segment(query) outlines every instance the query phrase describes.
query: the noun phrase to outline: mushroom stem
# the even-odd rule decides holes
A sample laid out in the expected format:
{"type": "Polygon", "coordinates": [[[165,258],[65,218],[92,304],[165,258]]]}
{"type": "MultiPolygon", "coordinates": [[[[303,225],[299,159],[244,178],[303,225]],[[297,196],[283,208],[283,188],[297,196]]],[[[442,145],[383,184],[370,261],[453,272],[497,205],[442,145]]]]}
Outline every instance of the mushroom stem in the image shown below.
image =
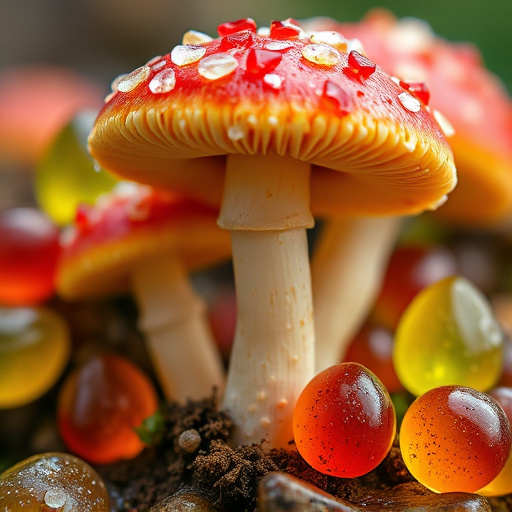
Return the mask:
{"type": "Polygon", "coordinates": [[[237,323],[225,394],[222,406],[231,413],[235,426],[231,441],[236,444],[264,443],[265,448],[288,448],[293,439],[292,416],[296,399],[314,374],[314,335],[311,282],[305,226],[309,227],[314,223],[309,211],[309,165],[290,158],[274,156],[252,156],[230,155],[228,161],[223,205],[219,218],[219,225],[231,230],[234,269],[237,298],[237,323]]]}
{"type": "Polygon", "coordinates": [[[397,216],[387,217],[365,217],[335,219],[328,222],[322,231],[311,265],[315,322],[316,346],[315,351],[316,373],[342,361],[349,343],[360,327],[369,311],[379,291],[389,256],[396,241],[396,237],[401,224],[401,217],[397,216]]]}
{"type": "Polygon", "coordinates": [[[216,348],[213,336],[206,318],[204,301],[193,290],[185,271],[178,259],[172,256],[159,257],[139,265],[132,275],[133,288],[140,312],[139,327],[146,337],[147,346],[166,399],[182,403],[189,399],[199,399],[211,396],[214,387],[218,389],[219,395],[223,392],[225,377],[220,355],[216,348]]]}

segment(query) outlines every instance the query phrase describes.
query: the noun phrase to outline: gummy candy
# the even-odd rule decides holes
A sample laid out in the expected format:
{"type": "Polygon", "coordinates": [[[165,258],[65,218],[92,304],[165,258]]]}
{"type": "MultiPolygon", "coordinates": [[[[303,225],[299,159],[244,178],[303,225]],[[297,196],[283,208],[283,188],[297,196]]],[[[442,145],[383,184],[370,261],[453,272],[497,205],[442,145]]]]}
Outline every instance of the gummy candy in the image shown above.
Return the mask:
{"type": "Polygon", "coordinates": [[[0,308],[0,408],[10,408],[22,406],[40,397],[52,387],[60,376],[68,360],[70,351],[70,344],[68,326],[60,314],[44,306],[32,308],[0,308]]]}
{"type": "Polygon", "coordinates": [[[87,136],[92,126],[96,113],[95,111],[82,111],[60,130],[52,142],[38,165],[35,180],[35,193],[39,206],[59,225],[70,223],[74,218],[77,205],[83,203],[93,203],[100,194],[109,191],[118,181],[111,175],[96,166],[87,152],[87,136]]]}
{"type": "Polygon", "coordinates": [[[132,363],[122,356],[111,354],[103,354],[92,358],[84,365],[74,370],[67,378],[60,391],[58,406],[58,424],[61,437],[70,451],[90,462],[104,464],[134,457],[140,453],[145,446],[133,429],[139,426],[143,420],[155,413],[159,402],[152,382],[132,363]]]}
{"type": "Polygon", "coordinates": [[[420,483],[433,490],[440,492],[474,492],[491,482],[503,468],[510,452],[512,433],[509,422],[502,409],[497,402],[486,394],[464,386],[442,386],[431,390],[424,394],[413,402],[404,416],[399,433],[400,447],[404,461],[410,472],[420,483]]]}
{"type": "MultiPolygon", "coordinates": [[[[484,487],[476,492],[485,496],[500,496],[512,493],[512,453],[508,458],[506,464],[497,477],[484,487]]],[[[509,421],[512,421],[512,388],[500,386],[492,389],[487,393],[498,402],[503,409],[509,421]]]]}
{"type": "Polygon", "coordinates": [[[486,391],[495,385],[501,374],[503,361],[503,335],[487,300],[471,282],[462,277],[455,276],[443,279],[423,290],[418,294],[402,316],[396,332],[393,358],[397,375],[406,389],[418,396],[431,389],[439,386],[455,384],[468,386],[480,391],[486,391]]]}
{"type": "Polygon", "coordinates": [[[57,261],[60,253],[59,242],[59,231],[56,225],[45,215],[37,209],[28,207],[20,207],[6,210],[0,214],[0,304],[14,306],[34,305],[44,301],[53,295],[57,261]]]}
{"type": "Polygon", "coordinates": [[[54,452],[34,455],[20,462],[4,472],[0,476],[0,510],[32,512],[49,511],[76,512],[80,511],[95,512],[109,512],[109,499],[105,485],[99,474],[85,462],[69,454],[54,452]]]}
{"type": "Polygon", "coordinates": [[[396,431],[396,419],[394,409],[387,390],[373,373],[358,363],[341,363],[318,373],[305,387],[296,404],[293,417],[295,443],[300,454],[312,467],[325,474],[342,477],[354,477],[363,475],[375,468],[385,458],[391,447],[396,431]]]}

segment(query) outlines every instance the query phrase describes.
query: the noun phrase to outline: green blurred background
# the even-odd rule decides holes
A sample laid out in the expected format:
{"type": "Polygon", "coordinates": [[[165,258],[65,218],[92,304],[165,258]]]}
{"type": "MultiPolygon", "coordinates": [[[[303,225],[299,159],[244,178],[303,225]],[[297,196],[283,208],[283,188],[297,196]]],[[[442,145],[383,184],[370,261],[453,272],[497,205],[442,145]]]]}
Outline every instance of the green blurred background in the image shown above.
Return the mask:
{"type": "Polygon", "coordinates": [[[510,63],[510,54],[512,46],[512,0],[390,0],[381,3],[367,0],[180,0],[0,0],[0,67],[38,62],[63,64],[86,73],[92,77],[107,81],[121,73],[136,67],[153,55],[167,53],[173,45],[179,43],[183,32],[191,28],[213,34],[218,23],[252,16],[259,25],[268,25],[271,19],[301,18],[323,15],[347,21],[357,21],[370,9],[377,6],[387,8],[400,17],[407,16],[419,17],[429,22],[436,33],[455,41],[471,41],[480,47],[488,67],[502,78],[510,91],[512,87],[512,67],[510,63]]]}

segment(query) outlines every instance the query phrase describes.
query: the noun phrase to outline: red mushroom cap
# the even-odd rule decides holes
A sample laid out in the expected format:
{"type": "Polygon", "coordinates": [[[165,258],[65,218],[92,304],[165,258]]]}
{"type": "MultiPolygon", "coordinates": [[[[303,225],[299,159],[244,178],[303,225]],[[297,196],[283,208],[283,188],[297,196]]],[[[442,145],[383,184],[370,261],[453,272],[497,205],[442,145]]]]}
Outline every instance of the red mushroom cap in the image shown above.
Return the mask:
{"type": "Polygon", "coordinates": [[[201,203],[180,197],[169,192],[159,191],[146,186],[129,187],[124,183],[111,193],[102,196],[95,207],[82,206],[78,210],[74,226],[65,234],[57,278],[57,291],[68,300],[128,291],[132,269],[141,261],[172,252],[177,255],[187,269],[192,270],[227,259],[231,250],[229,236],[216,225],[217,211],[201,203]]]}
{"type": "Polygon", "coordinates": [[[91,153],[103,167],[126,178],[160,186],[177,187],[214,204],[220,204],[225,154],[274,154],[293,157],[313,164],[311,208],[315,214],[333,210],[339,213],[390,214],[415,213],[435,206],[455,185],[455,173],[450,149],[439,126],[432,118],[425,105],[365,57],[355,52],[340,51],[340,46],[316,42],[314,36],[308,37],[290,20],[271,23],[268,36],[258,34],[253,25],[239,21],[227,27],[223,24],[220,38],[176,46],[170,54],[154,59],[117,82],[114,92],[100,114],[89,140],[91,153]]]}
{"type": "Polygon", "coordinates": [[[348,38],[357,38],[363,45],[365,54],[379,63],[385,71],[401,79],[410,92],[420,98],[417,89],[411,91],[409,83],[427,83],[430,106],[435,113],[441,112],[453,128],[454,133],[450,140],[459,177],[458,185],[446,203],[436,213],[451,222],[482,225],[495,222],[512,211],[512,101],[502,82],[484,67],[480,53],[474,45],[467,43],[451,43],[435,35],[424,21],[411,18],[397,19],[385,9],[374,9],[359,23],[340,23],[328,18],[313,19],[304,23],[310,30],[337,30],[348,38]]]}

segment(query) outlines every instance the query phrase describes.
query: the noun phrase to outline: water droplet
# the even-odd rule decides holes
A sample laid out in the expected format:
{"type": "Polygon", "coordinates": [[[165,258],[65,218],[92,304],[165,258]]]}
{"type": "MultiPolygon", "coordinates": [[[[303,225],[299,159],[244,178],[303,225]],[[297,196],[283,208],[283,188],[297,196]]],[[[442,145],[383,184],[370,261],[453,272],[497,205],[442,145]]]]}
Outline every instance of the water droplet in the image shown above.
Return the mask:
{"type": "Polygon", "coordinates": [[[269,37],[270,35],[270,27],[265,26],[263,27],[259,27],[257,30],[257,34],[262,37],[269,37]]]}
{"type": "Polygon", "coordinates": [[[117,91],[125,93],[132,91],[145,81],[148,77],[150,73],[150,66],[142,66],[124,77],[118,82],[117,87],[117,91]]]}
{"type": "Polygon", "coordinates": [[[169,92],[174,89],[176,82],[175,73],[173,69],[169,68],[160,72],[156,75],[152,79],[149,84],[149,89],[155,94],[160,94],[169,92]]]}
{"type": "Polygon", "coordinates": [[[281,88],[283,83],[283,78],[278,75],[274,74],[266,74],[263,78],[264,83],[268,85],[272,88],[277,90],[281,88]]]}
{"type": "Polygon", "coordinates": [[[455,133],[455,129],[445,116],[439,111],[434,109],[433,114],[435,119],[442,131],[445,137],[452,137],[455,133]]]}
{"type": "Polygon", "coordinates": [[[335,111],[339,115],[347,115],[350,111],[351,101],[348,93],[337,84],[331,80],[327,80],[324,85],[322,93],[321,100],[323,106],[335,111]]]}
{"type": "Polygon", "coordinates": [[[182,45],[195,45],[207,43],[212,41],[213,39],[212,37],[204,33],[192,30],[188,30],[184,35],[182,39],[182,45]]]}
{"type": "Polygon", "coordinates": [[[265,49],[273,51],[280,51],[287,50],[293,47],[293,44],[289,42],[285,41],[272,41],[272,40],[265,43],[264,46],[265,49]]]}
{"type": "Polygon", "coordinates": [[[282,59],[282,54],[268,50],[255,49],[251,49],[247,57],[246,67],[248,71],[256,75],[264,75],[274,70],[278,66],[282,59]]]}
{"type": "Polygon", "coordinates": [[[276,39],[297,39],[304,38],[305,34],[303,30],[298,26],[294,23],[289,20],[283,21],[272,21],[270,27],[270,37],[276,39]]]}
{"type": "Polygon", "coordinates": [[[339,33],[335,31],[320,31],[312,34],[310,39],[314,43],[325,44],[334,48],[341,52],[347,52],[347,39],[339,33]]]}
{"type": "Polygon", "coordinates": [[[204,56],[206,52],[206,48],[202,46],[198,45],[179,45],[174,47],[170,55],[171,60],[175,65],[180,66],[185,66],[191,64],[200,60],[204,56]]]}
{"type": "Polygon", "coordinates": [[[227,131],[228,138],[233,141],[236,141],[242,139],[245,135],[245,130],[241,127],[237,125],[233,125],[235,126],[230,126],[227,131]]]}
{"type": "Polygon", "coordinates": [[[421,109],[421,104],[419,100],[407,92],[403,92],[398,95],[399,102],[404,106],[404,108],[412,112],[419,112],[421,109]]]}
{"type": "Polygon", "coordinates": [[[350,51],[348,58],[348,64],[352,72],[358,76],[367,79],[374,73],[376,69],[376,65],[369,59],[367,57],[356,51],[350,51]]]}
{"type": "Polygon", "coordinates": [[[402,88],[406,89],[409,92],[414,96],[420,100],[426,105],[428,105],[430,97],[430,92],[428,88],[424,82],[414,82],[400,81],[399,84],[402,88]]]}
{"type": "Polygon", "coordinates": [[[46,505],[51,508],[59,508],[64,506],[67,500],[67,494],[61,490],[57,489],[50,489],[45,493],[44,500],[46,505]]]}
{"type": "Polygon", "coordinates": [[[200,75],[209,80],[216,80],[224,77],[232,73],[238,66],[238,61],[232,56],[226,53],[221,53],[206,57],[198,63],[198,71],[200,75]]]}
{"type": "Polygon", "coordinates": [[[256,32],[256,23],[250,18],[245,18],[232,22],[228,22],[218,25],[217,30],[220,37],[222,37],[239,32],[243,31],[248,30],[254,33],[256,32]]]}
{"type": "Polygon", "coordinates": [[[310,62],[318,65],[330,67],[337,65],[341,62],[341,56],[337,50],[330,46],[323,44],[312,43],[303,47],[302,52],[303,57],[310,62]]]}

